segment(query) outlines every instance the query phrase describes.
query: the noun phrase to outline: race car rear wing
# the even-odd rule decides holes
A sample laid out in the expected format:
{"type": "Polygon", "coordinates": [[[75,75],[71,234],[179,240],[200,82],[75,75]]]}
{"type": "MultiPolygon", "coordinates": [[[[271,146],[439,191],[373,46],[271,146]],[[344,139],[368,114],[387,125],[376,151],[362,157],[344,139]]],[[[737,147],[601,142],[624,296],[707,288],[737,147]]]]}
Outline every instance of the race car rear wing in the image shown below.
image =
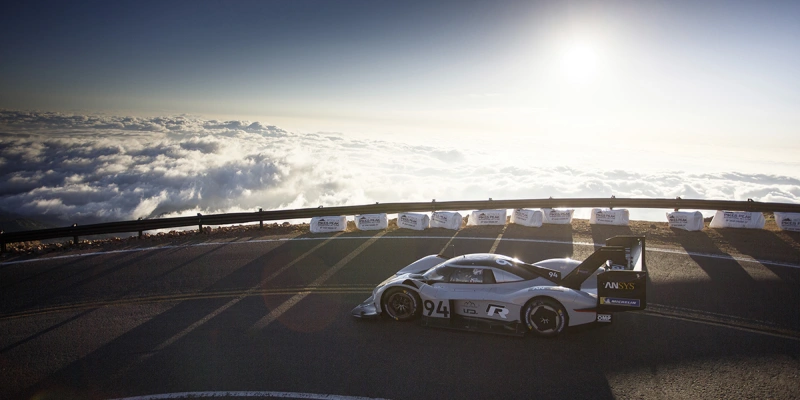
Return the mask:
{"type": "Polygon", "coordinates": [[[633,271],[642,272],[646,271],[645,256],[645,238],[641,236],[616,236],[606,240],[606,245],[598,249],[561,280],[561,285],[572,289],[579,290],[584,281],[588,278],[601,267],[605,265],[612,271],[633,271]]]}

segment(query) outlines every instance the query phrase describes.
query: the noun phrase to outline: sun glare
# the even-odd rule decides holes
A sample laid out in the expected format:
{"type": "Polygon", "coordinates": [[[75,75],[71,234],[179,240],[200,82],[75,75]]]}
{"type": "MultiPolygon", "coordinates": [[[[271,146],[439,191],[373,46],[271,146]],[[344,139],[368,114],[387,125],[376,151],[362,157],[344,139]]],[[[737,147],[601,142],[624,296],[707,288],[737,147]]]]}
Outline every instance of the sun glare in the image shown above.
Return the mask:
{"type": "Polygon", "coordinates": [[[591,83],[596,77],[598,66],[598,55],[596,47],[590,43],[574,41],[566,44],[562,49],[561,54],[561,70],[567,80],[572,83],[581,84],[591,83]]]}

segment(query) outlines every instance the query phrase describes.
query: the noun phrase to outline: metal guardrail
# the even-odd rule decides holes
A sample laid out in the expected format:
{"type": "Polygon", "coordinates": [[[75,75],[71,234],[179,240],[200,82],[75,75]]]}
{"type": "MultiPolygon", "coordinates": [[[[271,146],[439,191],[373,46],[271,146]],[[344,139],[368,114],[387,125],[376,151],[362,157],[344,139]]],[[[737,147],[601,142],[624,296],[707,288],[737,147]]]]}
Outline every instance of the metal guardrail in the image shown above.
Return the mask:
{"type": "Polygon", "coordinates": [[[662,209],[725,210],[760,212],[800,212],[800,204],[746,201],[703,200],[685,199],[652,199],[618,198],[606,198],[525,199],[513,200],[463,201],[398,203],[378,203],[370,205],[327,207],[253,212],[249,213],[232,213],[158,219],[152,219],[116,222],[7,233],[0,232],[0,245],[5,252],[7,243],[12,243],[61,238],[72,238],[77,243],[80,236],[138,232],[140,237],[144,231],[197,225],[201,232],[203,225],[226,225],[258,222],[271,221],[329,216],[381,213],[422,212],[445,210],[511,209],[526,208],[639,208],[662,209]]]}

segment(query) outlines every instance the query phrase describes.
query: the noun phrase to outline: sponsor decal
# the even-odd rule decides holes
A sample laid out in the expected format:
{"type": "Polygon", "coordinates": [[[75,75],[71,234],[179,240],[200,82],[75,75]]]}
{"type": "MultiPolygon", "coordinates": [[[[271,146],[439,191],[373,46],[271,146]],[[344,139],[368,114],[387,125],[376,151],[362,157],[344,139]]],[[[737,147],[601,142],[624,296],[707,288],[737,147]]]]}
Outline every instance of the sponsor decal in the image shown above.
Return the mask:
{"type": "Polygon", "coordinates": [[[597,314],[597,322],[603,322],[610,323],[612,319],[612,315],[610,314],[597,314]]]}
{"type": "Polygon", "coordinates": [[[498,214],[492,214],[480,213],[477,218],[479,222],[499,222],[500,220],[500,215],[498,214]]]}
{"type": "Polygon", "coordinates": [[[477,306],[474,302],[470,301],[467,301],[463,303],[464,308],[465,307],[472,308],[477,308],[477,306]]]}
{"type": "Polygon", "coordinates": [[[338,220],[333,220],[329,221],[324,219],[320,219],[317,221],[317,225],[322,228],[323,227],[339,227],[340,225],[340,221],[338,220]]]}
{"type": "Polygon", "coordinates": [[[450,314],[449,308],[444,302],[440,300],[434,309],[434,302],[430,300],[425,300],[423,303],[424,310],[427,311],[427,316],[430,316],[435,313],[437,317],[441,315],[445,318],[448,318],[450,314]]]}
{"type": "Polygon", "coordinates": [[[632,282],[612,282],[608,281],[610,282],[605,282],[604,287],[605,289],[628,290],[634,290],[636,285],[632,282]]]}
{"type": "Polygon", "coordinates": [[[463,314],[477,315],[477,310],[469,308],[463,308],[462,310],[463,314]]]}
{"type": "Polygon", "coordinates": [[[673,225],[677,224],[682,225],[688,225],[689,222],[687,217],[683,216],[679,216],[671,215],[668,218],[669,223],[673,225]]]}
{"type": "Polygon", "coordinates": [[[381,218],[377,217],[369,217],[363,216],[359,218],[359,225],[363,227],[376,227],[380,225],[381,223],[381,218]]]}
{"type": "Polygon", "coordinates": [[[603,211],[599,211],[595,213],[595,217],[597,222],[602,222],[611,223],[616,222],[617,216],[617,214],[612,212],[603,211]]]}
{"type": "Polygon", "coordinates": [[[509,310],[503,306],[491,304],[489,304],[486,311],[488,316],[493,316],[496,314],[495,313],[504,319],[507,319],[507,315],[509,312],[509,310]]]}
{"type": "Polygon", "coordinates": [[[600,297],[600,304],[624,306],[635,307],[640,307],[640,300],[638,299],[613,298],[610,297],[600,297]]]}
{"type": "Polygon", "coordinates": [[[448,216],[447,214],[439,213],[434,212],[432,215],[432,220],[442,223],[447,223],[448,221],[448,216]]]}
{"type": "Polygon", "coordinates": [[[800,228],[800,220],[793,220],[789,218],[784,218],[781,222],[781,227],[784,228],[800,228]]]}
{"type": "Polygon", "coordinates": [[[546,290],[550,291],[565,292],[570,290],[559,286],[537,286],[529,289],[527,290],[531,291],[546,290]]]}
{"type": "Polygon", "coordinates": [[[400,218],[400,224],[403,225],[409,226],[416,227],[420,221],[416,219],[410,218],[409,219],[406,215],[402,215],[400,218]]]}
{"type": "Polygon", "coordinates": [[[731,212],[727,211],[723,213],[723,217],[726,221],[734,223],[749,223],[752,219],[752,214],[748,212],[731,212]]]}
{"type": "Polygon", "coordinates": [[[495,261],[498,265],[509,266],[510,266],[513,264],[509,261],[501,258],[497,258],[495,261]]]}

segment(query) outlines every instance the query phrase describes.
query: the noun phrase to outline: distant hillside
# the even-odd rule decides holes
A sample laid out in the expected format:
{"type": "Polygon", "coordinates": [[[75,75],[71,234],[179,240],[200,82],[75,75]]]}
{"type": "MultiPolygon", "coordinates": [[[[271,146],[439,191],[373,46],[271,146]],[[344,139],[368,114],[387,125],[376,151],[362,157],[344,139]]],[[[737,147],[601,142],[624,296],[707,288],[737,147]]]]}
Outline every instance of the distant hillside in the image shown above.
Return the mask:
{"type": "Polygon", "coordinates": [[[15,232],[31,230],[53,228],[61,226],[63,224],[58,224],[56,220],[36,219],[29,218],[4,210],[0,209],[0,230],[7,232],[15,232]]]}

